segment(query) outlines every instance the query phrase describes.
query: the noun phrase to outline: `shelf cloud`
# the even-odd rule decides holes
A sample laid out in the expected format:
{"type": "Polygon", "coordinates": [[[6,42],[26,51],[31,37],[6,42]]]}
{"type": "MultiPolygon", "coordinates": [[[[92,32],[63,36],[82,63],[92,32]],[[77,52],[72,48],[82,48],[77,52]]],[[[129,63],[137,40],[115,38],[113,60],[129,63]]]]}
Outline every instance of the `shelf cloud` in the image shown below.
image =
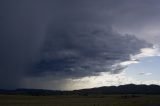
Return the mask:
{"type": "Polygon", "coordinates": [[[49,35],[47,37],[43,47],[39,61],[35,64],[35,69],[34,67],[30,74],[36,75],[40,75],[53,74],[56,79],[56,75],[60,78],[59,76],[63,76],[62,78],[67,77],[81,77],[88,76],[97,75],[101,72],[107,72],[118,73],[123,69],[122,65],[117,66],[113,70],[113,65],[117,63],[120,63],[124,61],[130,60],[130,56],[133,55],[138,54],[142,48],[145,48],[151,46],[150,44],[144,41],[139,39],[132,35],[122,35],[115,31],[111,28],[101,27],[97,27],[98,25],[97,24],[95,28],[92,24],[82,24],[75,25],[74,23],[70,25],[67,25],[67,27],[61,27],[55,30],[50,28],[49,35]]]}

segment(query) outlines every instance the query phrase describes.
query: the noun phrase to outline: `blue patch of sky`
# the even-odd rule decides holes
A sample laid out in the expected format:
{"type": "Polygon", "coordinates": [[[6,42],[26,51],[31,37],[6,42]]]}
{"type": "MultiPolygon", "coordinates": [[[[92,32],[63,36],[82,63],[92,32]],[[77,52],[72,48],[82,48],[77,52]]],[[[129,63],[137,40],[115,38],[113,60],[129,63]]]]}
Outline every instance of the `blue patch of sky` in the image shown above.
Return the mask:
{"type": "Polygon", "coordinates": [[[160,76],[159,78],[160,72],[160,57],[156,56],[152,57],[149,57],[141,59],[139,63],[135,64],[131,64],[125,71],[127,76],[131,77],[138,80],[160,80],[160,76]],[[143,75],[141,74],[140,76],[140,73],[153,73],[149,75],[143,75]]]}

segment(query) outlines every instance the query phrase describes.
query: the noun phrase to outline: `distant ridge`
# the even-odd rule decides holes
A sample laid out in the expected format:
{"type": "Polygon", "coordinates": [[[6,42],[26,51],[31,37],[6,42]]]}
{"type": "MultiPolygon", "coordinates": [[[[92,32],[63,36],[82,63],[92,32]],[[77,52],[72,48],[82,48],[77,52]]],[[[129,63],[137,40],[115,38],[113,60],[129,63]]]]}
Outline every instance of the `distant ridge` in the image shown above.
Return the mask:
{"type": "Polygon", "coordinates": [[[0,94],[8,94],[10,95],[15,94],[32,95],[38,95],[36,96],[41,95],[84,95],[101,94],[107,94],[105,95],[110,94],[160,94],[160,86],[158,85],[139,85],[129,84],[127,85],[113,86],[93,88],[87,89],[76,90],[70,91],[51,90],[37,89],[22,89],[10,90],[0,89],[0,94]]]}
{"type": "Polygon", "coordinates": [[[79,92],[93,94],[91,93],[98,94],[160,94],[160,86],[158,85],[141,85],[130,84],[126,85],[114,86],[105,87],[107,86],[101,87],[88,89],[76,90],[75,91],[79,92]]]}

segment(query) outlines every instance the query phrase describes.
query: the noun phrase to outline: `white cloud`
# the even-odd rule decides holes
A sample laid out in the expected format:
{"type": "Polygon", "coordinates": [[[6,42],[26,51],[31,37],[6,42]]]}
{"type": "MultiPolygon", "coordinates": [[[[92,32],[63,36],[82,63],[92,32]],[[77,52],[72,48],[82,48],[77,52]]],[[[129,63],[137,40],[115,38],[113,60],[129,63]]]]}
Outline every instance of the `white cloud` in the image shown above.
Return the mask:
{"type": "Polygon", "coordinates": [[[130,55],[130,60],[121,62],[120,63],[116,63],[113,65],[112,66],[113,68],[117,68],[117,66],[119,70],[119,67],[122,71],[126,66],[127,68],[130,64],[134,64],[139,63],[142,58],[151,57],[156,56],[160,56],[160,46],[159,45],[155,45],[151,48],[142,48],[138,54],[134,55],[130,55]]]}
{"type": "Polygon", "coordinates": [[[120,65],[125,66],[127,66],[131,64],[139,63],[139,61],[137,60],[131,60],[129,61],[125,61],[120,63],[120,65]]]}
{"type": "MultiPolygon", "coordinates": [[[[160,81],[158,80],[137,80],[131,77],[129,77],[124,73],[126,72],[123,72],[119,74],[112,74],[106,73],[102,73],[101,76],[96,76],[86,77],[79,79],[68,79],[68,84],[66,85],[66,89],[75,89],[90,88],[96,87],[107,86],[115,86],[127,84],[147,84],[145,85],[155,84],[160,85],[160,81]]],[[[145,75],[151,75],[151,73],[145,73],[145,75]]]]}
{"type": "Polygon", "coordinates": [[[141,72],[137,74],[142,75],[148,76],[152,74],[152,73],[141,72]]]}
{"type": "Polygon", "coordinates": [[[160,49],[159,45],[155,45],[151,48],[142,48],[139,54],[132,56],[131,55],[131,59],[139,59],[147,57],[158,56],[160,56],[160,49]]]}

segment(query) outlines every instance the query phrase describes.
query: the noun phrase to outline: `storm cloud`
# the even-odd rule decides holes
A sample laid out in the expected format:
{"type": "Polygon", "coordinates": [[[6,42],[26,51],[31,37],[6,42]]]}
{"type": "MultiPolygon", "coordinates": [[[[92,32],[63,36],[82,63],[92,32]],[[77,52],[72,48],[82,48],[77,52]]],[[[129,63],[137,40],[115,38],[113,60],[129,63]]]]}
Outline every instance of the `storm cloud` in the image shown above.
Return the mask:
{"type": "MultiPolygon", "coordinates": [[[[74,0],[4,0],[0,0],[0,71],[0,82],[1,88],[16,88],[25,86],[23,79],[52,76],[53,80],[71,78],[79,78],[89,76],[94,76],[98,75],[102,72],[108,72],[111,74],[116,74],[121,72],[128,65],[121,65],[120,63],[131,60],[131,56],[134,55],[139,54],[143,48],[152,48],[152,44],[159,42],[160,40],[148,35],[151,33],[144,30],[149,23],[153,30],[154,25],[150,22],[157,24],[160,17],[158,13],[159,4],[157,5],[159,1],[153,0],[133,0],[135,1],[127,0],[118,1],[116,0],[80,0],[82,1],[74,0]]],[[[40,85],[44,83],[39,83],[40,85]]]]}
{"type": "Polygon", "coordinates": [[[112,74],[117,73],[118,73],[124,68],[119,66],[118,66],[113,69],[113,65],[117,63],[121,63],[121,62],[130,60],[130,55],[134,55],[139,53],[141,48],[151,47],[151,44],[148,43],[142,40],[137,39],[134,35],[122,35],[115,31],[111,28],[107,27],[101,27],[98,25],[94,25],[91,23],[80,24],[82,23],[75,24],[73,23],[64,27],[60,27],[56,30],[53,26],[54,29],[50,28],[50,30],[43,47],[41,52],[40,59],[36,64],[35,67],[31,73],[36,75],[40,75],[53,74],[55,78],[56,77],[63,76],[63,78],[68,77],[80,77],[97,75],[101,72],[111,72],[112,74]]]}

